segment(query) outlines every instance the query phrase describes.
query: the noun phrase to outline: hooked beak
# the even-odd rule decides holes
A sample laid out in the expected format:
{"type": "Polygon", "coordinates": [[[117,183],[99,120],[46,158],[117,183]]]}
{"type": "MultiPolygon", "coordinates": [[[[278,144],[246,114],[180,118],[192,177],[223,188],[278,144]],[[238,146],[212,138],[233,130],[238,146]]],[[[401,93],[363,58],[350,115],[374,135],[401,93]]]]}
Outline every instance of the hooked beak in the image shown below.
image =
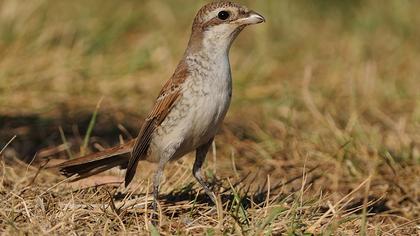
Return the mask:
{"type": "Polygon", "coordinates": [[[238,19],[235,21],[231,23],[233,23],[241,25],[245,25],[258,24],[264,22],[265,22],[265,18],[263,16],[256,12],[251,10],[245,17],[238,19]]]}

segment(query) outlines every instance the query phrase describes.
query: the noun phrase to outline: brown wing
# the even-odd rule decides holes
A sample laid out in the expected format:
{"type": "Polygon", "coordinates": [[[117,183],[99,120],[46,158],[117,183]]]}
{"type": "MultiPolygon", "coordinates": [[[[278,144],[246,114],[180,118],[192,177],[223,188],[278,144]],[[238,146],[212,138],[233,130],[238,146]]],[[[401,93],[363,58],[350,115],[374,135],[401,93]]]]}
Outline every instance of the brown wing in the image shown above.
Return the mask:
{"type": "Polygon", "coordinates": [[[185,63],[181,62],[178,67],[171,79],[167,81],[161,91],[156,101],[152,110],[147,117],[144,122],[141,128],[135,144],[134,145],[129,161],[125,178],[125,187],[130,183],[134,176],[136,171],[138,161],[145,158],[147,154],[148,149],[150,145],[152,135],[155,130],[164,120],[168,114],[171,110],[177,99],[181,96],[180,85],[184,82],[188,75],[188,71],[185,63]]]}

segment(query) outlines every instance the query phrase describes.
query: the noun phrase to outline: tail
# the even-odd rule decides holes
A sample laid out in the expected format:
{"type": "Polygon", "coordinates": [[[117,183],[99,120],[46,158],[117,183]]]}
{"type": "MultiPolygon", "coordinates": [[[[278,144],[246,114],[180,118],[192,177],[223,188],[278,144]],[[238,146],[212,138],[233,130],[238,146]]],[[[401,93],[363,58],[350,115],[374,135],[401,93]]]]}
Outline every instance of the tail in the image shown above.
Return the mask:
{"type": "Polygon", "coordinates": [[[135,142],[135,138],[127,143],[98,152],[64,162],[57,165],[51,166],[47,168],[59,168],[61,173],[66,176],[70,176],[77,175],[77,177],[74,181],[82,179],[102,172],[118,166],[123,169],[127,168],[129,156],[119,156],[125,154],[131,152],[132,149],[135,142]]]}

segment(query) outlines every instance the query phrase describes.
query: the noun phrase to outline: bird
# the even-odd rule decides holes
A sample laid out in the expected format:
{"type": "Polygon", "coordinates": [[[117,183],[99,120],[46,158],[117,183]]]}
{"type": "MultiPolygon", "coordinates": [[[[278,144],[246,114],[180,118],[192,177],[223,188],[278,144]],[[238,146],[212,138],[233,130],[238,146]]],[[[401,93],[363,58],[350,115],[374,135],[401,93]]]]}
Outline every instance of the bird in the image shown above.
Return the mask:
{"type": "Polygon", "coordinates": [[[125,188],[129,185],[135,175],[139,161],[144,160],[157,163],[157,168],[153,177],[153,196],[155,209],[158,199],[160,182],[165,166],[172,161],[177,160],[188,153],[195,151],[195,159],[192,169],[193,175],[213,202],[216,202],[215,194],[204,178],[201,170],[207,154],[217,132],[221,126],[230,104],[232,95],[232,77],[229,59],[229,52],[232,44],[243,29],[247,26],[265,22],[265,18],[260,14],[246,7],[230,1],[215,1],[204,5],[198,12],[193,20],[190,38],[186,49],[172,76],[163,86],[150,112],[142,123],[141,128],[137,137],[124,144],[61,163],[51,168],[58,168],[66,176],[76,175],[79,180],[118,166],[126,170],[125,177],[125,188]]]}

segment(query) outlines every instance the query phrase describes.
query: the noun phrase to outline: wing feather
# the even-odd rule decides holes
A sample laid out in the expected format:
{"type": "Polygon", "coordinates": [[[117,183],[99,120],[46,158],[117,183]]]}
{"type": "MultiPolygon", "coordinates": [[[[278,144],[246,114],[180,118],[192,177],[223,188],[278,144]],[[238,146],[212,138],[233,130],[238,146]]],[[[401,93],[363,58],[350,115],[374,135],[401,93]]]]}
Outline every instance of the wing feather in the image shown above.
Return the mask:
{"type": "Polygon", "coordinates": [[[125,183],[126,187],[130,183],[134,176],[136,171],[138,161],[144,159],[147,155],[148,150],[150,145],[152,136],[157,127],[162,123],[176,103],[177,99],[182,95],[180,86],[185,80],[189,73],[185,63],[181,62],[178,66],[173,76],[164,85],[151,111],[145,120],[141,128],[135,144],[134,145],[129,161],[125,178],[125,183]]]}

